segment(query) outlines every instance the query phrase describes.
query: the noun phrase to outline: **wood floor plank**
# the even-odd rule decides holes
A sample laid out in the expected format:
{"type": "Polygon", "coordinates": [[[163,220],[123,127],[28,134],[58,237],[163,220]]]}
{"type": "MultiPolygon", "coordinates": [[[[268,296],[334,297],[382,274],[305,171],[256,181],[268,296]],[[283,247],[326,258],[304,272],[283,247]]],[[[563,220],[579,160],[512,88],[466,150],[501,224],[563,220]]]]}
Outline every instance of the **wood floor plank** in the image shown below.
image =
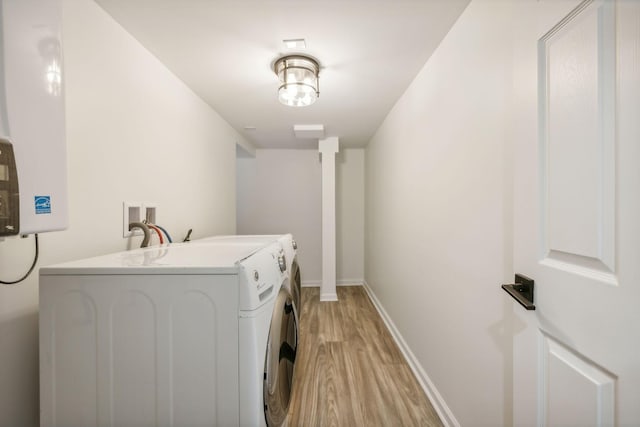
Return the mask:
{"type": "Polygon", "coordinates": [[[302,288],[300,319],[300,333],[292,398],[290,408],[289,426],[413,426],[442,427],[441,422],[376,310],[361,286],[337,288],[339,302],[319,302],[319,288],[302,288]]]}

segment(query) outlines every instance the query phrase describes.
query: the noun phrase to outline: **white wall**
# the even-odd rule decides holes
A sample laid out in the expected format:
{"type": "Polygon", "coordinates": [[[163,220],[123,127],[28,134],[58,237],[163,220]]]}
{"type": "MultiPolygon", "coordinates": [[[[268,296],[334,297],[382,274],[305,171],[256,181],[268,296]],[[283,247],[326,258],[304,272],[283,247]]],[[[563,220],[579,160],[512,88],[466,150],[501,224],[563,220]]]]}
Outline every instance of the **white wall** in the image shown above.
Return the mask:
{"type": "Polygon", "coordinates": [[[386,118],[366,149],[366,281],[434,386],[451,412],[450,423],[466,426],[499,426],[511,423],[511,348],[505,337],[506,325],[502,312],[511,311],[511,302],[499,286],[511,279],[512,200],[509,134],[511,85],[511,37],[509,25],[512,19],[507,2],[498,0],[476,1],[470,4],[414,81],[386,118]]]}
{"type": "Polygon", "coordinates": [[[336,155],[336,214],[337,278],[338,284],[351,284],[362,283],[364,278],[364,223],[365,195],[364,191],[365,163],[365,149],[341,149],[336,155]]]}
{"type": "Polygon", "coordinates": [[[237,158],[237,234],[278,234],[291,233],[298,244],[298,261],[303,281],[316,280],[321,276],[321,242],[320,238],[321,220],[321,168],[318,152],[313,150],[266,150],[258,149],[254,158],[237,158]]]}
{"type": "MultiPolygon", "coordinates": [[[[257,150],[255,158],[238,158],[237,177],[237,229],[239,234],[292,233],[299,245],[298,254],[303,283],[319,285],[322,276],[321,269],[322,250],[321,241],[321,171],[320,154],[315,150],[257,150]]],[[[337,275],[338,283],[362,282],[364,275],[364,229],[363,225],[364,193],[364,149],[348,149],[339,151],[336,156],[337,238],[337,275]]]]}
{"type": "MultiPolygon", "coordinates": [[[[63,35],[66,78],[67,145],[69,169],[70,227],[67,231],[41,234],[41,254],[39,266],[120,250],[139,244],[139,237],[132,244],[122,237],[122,201],[150,201],[158,203],[158,221],[179,241],[190,227],[194,229],[194,237],[235,232],[235,143],[240,137],[209,107],[142,47],[91,0],[64,0],[63,35]]],[[[38,301],[37,274],[19,285],[0,287],[0,426],[34,426],[38,424],[38,301]]],[[[31,239],[9,239],[0,244],[0,278],[6,279],[18,277],[30,265],[33,244],[31,239]]]]}

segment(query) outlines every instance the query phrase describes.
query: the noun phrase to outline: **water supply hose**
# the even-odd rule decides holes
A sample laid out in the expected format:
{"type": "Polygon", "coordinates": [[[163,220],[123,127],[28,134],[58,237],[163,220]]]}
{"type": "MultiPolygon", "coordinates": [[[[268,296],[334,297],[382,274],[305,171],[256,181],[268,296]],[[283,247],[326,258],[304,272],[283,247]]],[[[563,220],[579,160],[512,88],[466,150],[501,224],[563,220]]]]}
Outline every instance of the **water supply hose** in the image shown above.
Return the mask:
{"type": "Polygon", "coordinates": [[[143,231],[144,235],[144,237],[140,247],[143,248],[148,246],[149,245],[150,237],[150,231],[148,226],[141,222],[131,222],[129,225],[129,231],[132,231],[133,228],[139,228],[143,231]]]}

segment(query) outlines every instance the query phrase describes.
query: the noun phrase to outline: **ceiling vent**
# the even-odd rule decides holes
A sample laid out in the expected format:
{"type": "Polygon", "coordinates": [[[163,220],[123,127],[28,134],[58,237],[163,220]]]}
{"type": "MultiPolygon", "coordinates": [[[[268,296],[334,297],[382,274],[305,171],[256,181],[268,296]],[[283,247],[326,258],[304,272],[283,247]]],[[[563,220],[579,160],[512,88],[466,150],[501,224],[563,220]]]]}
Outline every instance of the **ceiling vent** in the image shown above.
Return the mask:
{"type": "Polygon", "coordinates": [[[297,138],[306,139],[312,138],[315,139],[319,139],[324,138],[325,134],[324,125],[318,124],[309,125],[305,125],[299,124],[301,125],[294,125],[294,133],[297,138]]]}

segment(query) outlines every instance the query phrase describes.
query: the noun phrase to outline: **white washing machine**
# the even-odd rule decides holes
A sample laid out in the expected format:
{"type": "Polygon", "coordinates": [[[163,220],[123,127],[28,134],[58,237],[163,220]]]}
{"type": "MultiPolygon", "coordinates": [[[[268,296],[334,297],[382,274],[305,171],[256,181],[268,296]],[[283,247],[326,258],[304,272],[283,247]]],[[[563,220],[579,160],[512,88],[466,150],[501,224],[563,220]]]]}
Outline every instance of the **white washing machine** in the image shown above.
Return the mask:
{"type": "Polygon", "coordinates": [[[203,242],[207,241],[212,242],[232,242],[240,244],[250,244],[265,245],[277,241],[281,244],[285,258],[289,280],[287,283],[287,287],[292,295],[296,312],[296,319],[298,320],[298,312],[301,308],[301,274],[297,258],[297,243],[293,238],[292,234],[286,234],[282,235],[229,235],[213,236],[197,240],[203,242]]]}
{"type": "Polygon", "coordinates": [[[291,295],[283,284],[287,280],[279,245],[192,243],[140,249],[43,268],[40,272],[40,397],[42,426],[158,426],[255,426],[278,425],[286,420],[296,348],[295,339],[287,331],[295,329],[291,295]]]}
{"type": "Polygon", "coordinates": [[[297,243],[291,234],[287,234],[280,236],[279,240],[283,248],[287,265],[287,269],[289,277],[288,287],[292,295],[295,306],[299,309],[301,309],[301,273],[297,257],[297,243]]]}

